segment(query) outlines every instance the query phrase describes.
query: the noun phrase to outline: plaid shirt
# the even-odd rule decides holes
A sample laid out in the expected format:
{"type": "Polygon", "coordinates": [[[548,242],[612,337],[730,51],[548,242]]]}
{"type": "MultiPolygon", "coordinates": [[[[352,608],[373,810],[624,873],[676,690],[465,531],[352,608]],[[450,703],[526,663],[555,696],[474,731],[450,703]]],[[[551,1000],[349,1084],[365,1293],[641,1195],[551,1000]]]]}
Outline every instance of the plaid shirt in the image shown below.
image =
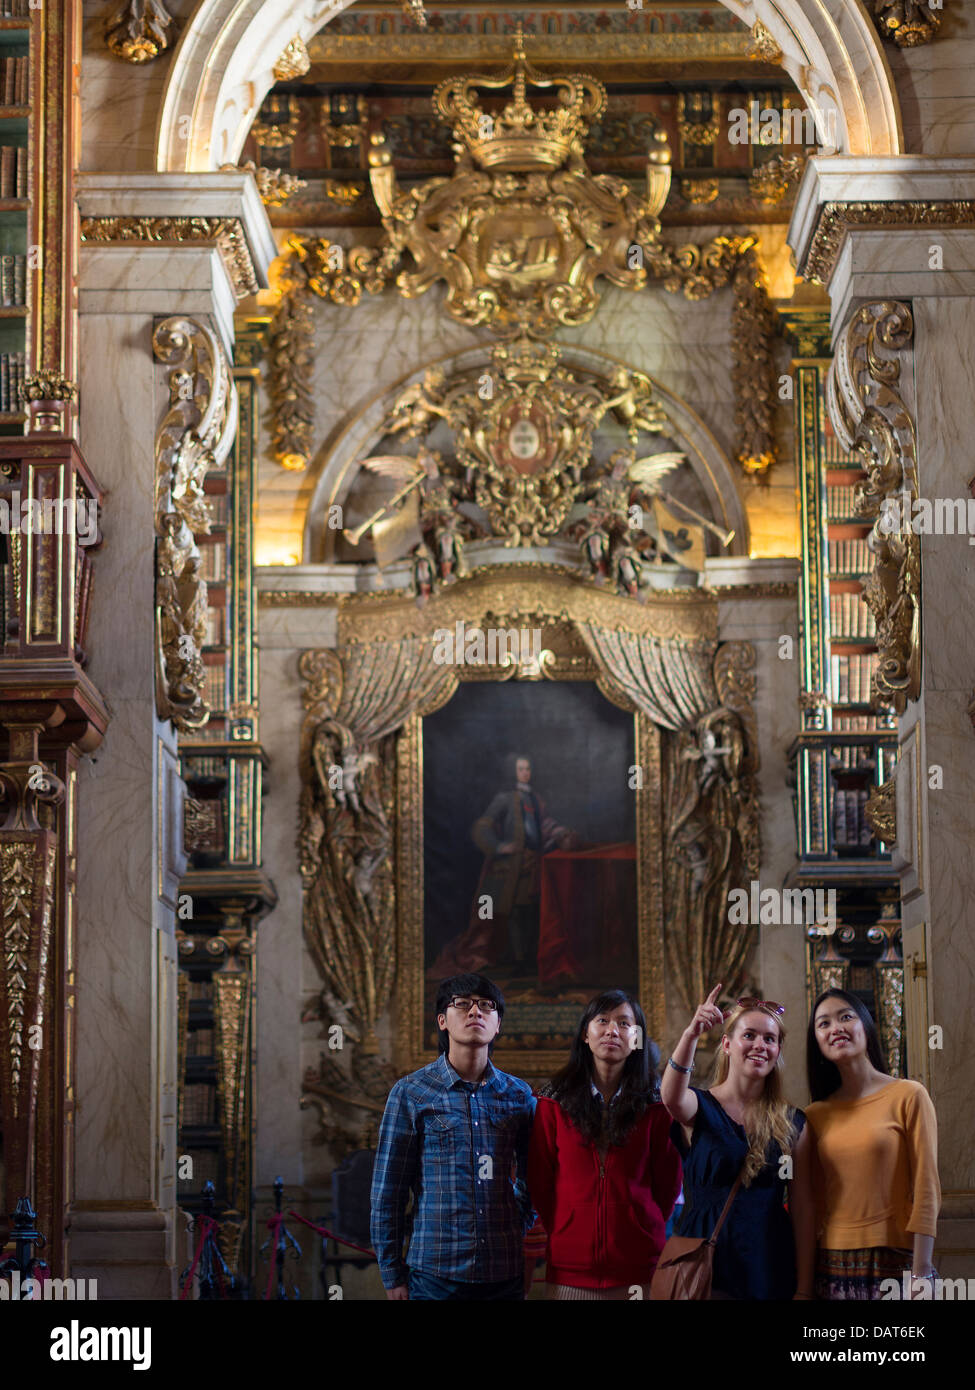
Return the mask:
{"type": "Polygon", "coordinates": [[[477,1283],[514,1279],[523,1269],[523,1237],[534,1221],[525,1175],[535,1100],[527,1083],[497,1070],[489,1061],[480,1085],[463,1081],[443,1054],[434,1062],[397,1081],[390,1092],[380,1129],[371,1194],[371,1238],[386,1289],[407,1283],[407,1266],[444,1278],[477,1283]],[[407,1230],[406,1204],[411,1190],[414,1201],[411,1238],[405,1262],[402,1253],[407,1230]]]}

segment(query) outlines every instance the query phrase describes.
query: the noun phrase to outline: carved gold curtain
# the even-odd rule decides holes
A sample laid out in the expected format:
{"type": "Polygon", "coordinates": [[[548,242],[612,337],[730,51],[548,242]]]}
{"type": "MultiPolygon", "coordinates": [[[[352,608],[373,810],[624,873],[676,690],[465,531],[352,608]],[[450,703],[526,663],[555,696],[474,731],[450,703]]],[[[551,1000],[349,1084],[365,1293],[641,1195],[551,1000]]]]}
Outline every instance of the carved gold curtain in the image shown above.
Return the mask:
{"type": "Polygon", "coordinates": [[[349,1009],[361,1031],[360,1045],[365,1056],[376,1053],[375,1023],[387,1006],[395,977],[395,910],[392,833],[395,786],[395,745],[391,736],[411,714],[437,703],[457,680],[454,672],[432,660],[431,638],[351,644],[343,661],[332,651],[307,651],[300,660],[300,672],[308,683],[301,762],[303,780],[299,858],[304,886],[304,935],[329,994],[349,1009]]]}
{"type": "MultiPolygon", "coordinates": [[[[622,692],[655,722],[672,733],[664,743],[665,871],[666,948],[668,967],[688,1009],[693,1009],[720,980],[729,990],[738,986],[753,939],[750,932],[728,922],[728,891],[759,872],[757,792],[754,780],[754,751],[736,705],[741,691],[740,661],[728,658],[736,643],[720,647],[714,641],[665,638],[608,629],[586,623],[579,626],[598,663],[622,692]]],[[[738,656],[754,657],[750,650],[731,653],[738,656]]],[[[743,683],[750,697],[750,677],[743,683]]]]}
{"type": "Polygon", "coordinates": [[[590,623],[579,623],[581,632],[598,663],[632,702],[658,725],[672,731],[691,727],[718,704],[712,668],[717,645],[714,641],[662,638],[603,628],[590,623]]]}

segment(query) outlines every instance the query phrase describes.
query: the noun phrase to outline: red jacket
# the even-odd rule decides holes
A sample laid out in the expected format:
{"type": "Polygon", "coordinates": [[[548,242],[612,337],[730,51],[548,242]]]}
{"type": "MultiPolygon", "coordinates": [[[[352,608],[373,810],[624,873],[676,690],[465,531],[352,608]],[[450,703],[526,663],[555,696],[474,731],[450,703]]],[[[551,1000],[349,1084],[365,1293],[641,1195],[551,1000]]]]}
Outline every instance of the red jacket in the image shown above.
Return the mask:
{"type": "Polygon", "coordinates": [[[556,1101],[540,1096],[534,1121],[528,1166],[528,1181],[531,1198],[548,1232],[547,1281],[579,1287],[600,1288],[649,1283],[665,1240],[665,1222],[672,1212],[681,1184],[681,1162],[670,1136],[672,1121],[663,1104],[651,1104],[621,1146],[610,1147],[603,1161],[594,1143],[584,1139],[556,1101]]]}

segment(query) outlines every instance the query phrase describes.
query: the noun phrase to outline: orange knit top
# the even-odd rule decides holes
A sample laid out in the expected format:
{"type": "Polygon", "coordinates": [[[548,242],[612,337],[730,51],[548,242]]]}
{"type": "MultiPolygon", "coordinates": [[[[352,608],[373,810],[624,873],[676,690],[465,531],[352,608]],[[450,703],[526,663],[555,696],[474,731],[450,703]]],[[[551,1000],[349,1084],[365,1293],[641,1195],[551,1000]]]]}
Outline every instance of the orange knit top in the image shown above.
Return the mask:
{"type": "Polygon", "coordinates": [[[897,1079],[863,1099],[815,1101],[806,1107],[806,1118],[815,1139],[814,1175],[820,1247],[828,1249],[859,1249],[882,1246],[911,1249],[914,1234],[935,1235],[941,1195],[937,1166],[937,1125],[935,1109],[923,1085],[911,1080],[897,1079]]]}

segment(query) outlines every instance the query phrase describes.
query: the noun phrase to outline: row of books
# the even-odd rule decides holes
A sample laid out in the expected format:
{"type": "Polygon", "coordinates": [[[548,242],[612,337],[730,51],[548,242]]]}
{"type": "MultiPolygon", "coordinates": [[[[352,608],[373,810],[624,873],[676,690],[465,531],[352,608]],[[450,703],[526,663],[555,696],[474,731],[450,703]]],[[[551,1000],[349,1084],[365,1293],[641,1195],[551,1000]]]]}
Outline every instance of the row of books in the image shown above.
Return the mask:
{"type": "Polygon", "coordinates": [[[27,148],[23,146],[1,146],[0,151],[0,199],[21,199],[27,197],[27,148]]]}
{"type": "Polygon", "coordinates": [[[867,573],[872,569],[872,563],[866,537],[860,538],[847,538],[828,541],[828,565],[830,573],[856,574],[867,573]]]}
{"type": "Polygon", "coordinates": [[[877,663],[877,654],[854,655],[831,655],[830,665],[831,690],[833,703],[846,704],[869,704],[871,699],[870,690],[872,675],[877,663]]]}
{"type": "Polygon", "coordinates": [[[30,0],[3,0],[2,13],[0,17],[8,19],[12,18],[17,19],[25,19],[30,17],[30,0]]]}
{"type": "Polygon", "coordinates": [[[842,710],[836,708],[833,712],[833,733],[840,734],[869,734],[890,733],[890,723],[879,714],[848,714],[842,710]]]}
{"type": "Polygon", "coordinates": [[[227,550],[225,543],[221,542],[212,543],[204,543],[199,546],[201,558],[201,575],[205,580],[215,582],[226,580],[227,550]]]}
{"type": "Polygon", "coordinates": [[[223,608],[210,607],[207,611],[205,646],[211,647],[222,646],[224,642],[225,624],[225,613],[223,608]]]}
{"type": "Polygon", "coordinates": [[[6,107],[27,105],[29,101],[29,57],[25,55],[0,58],[0,104],[6,107]]]}
{"type": "Polygon", "coordinates": [[[222,711],[226,709],[227,703],[226,678],[226,666],[207,666],[205,668],[205,678],[203,696],[212,711],[222,711]]]}
{"type": "MultiPolygon", "coordinates": [[[[210,779],[226,779],[228,772],[228,759],[219,757],[193,756],[186,759],[186,767],[188,776],[199,780],[210,779]]],[[[200,731],[194,731],[194,738],[200,731]]]]}
{"type": "Polygon", "coordinates": [[[224,716],[218,713],[210,716],[208,723],[201,728],[192,730],[191,737],[194,743],[205,742],[222,741],[226,739],[227,735],[224,725],[224,716]]]}
{"type": "Polygon", "coordinates": [[[875,619],[859,593],[848,593],[830,594],[829,601],[830,631],[834,638],[841,637],[872,639],[876,634],[875,619]]]}
{"type": "Polygon", "coordinates": [[[198,1028],[187,1030],[187,1056],[194,1057],[209,1057],[213,1055],[214,1049],[214,1028],[198,1028]]]}
{"type": "Polygon", "coordinates": [[[862,471],[862,466],[858,457],[847,452],[831,429],[827,428],[824,437],[824,459],[827,467],[842,468],[847,468],[858,472],[862,471]]]}
{"type": "Polygon", "coordinates": [[[873,747],[870,743],[861,745],[837,745],[831,751],[832,765],[847,771],[866,769],[874,766],[873,747]]]}
{"type": "Polygon", "coordinates": [[[207,493],[207,500],[210,506],[212,520],[210,526],[226,527],[228,520],[228,507],[229,499],[227,493],[217,494],[207,493]]]}
{"type": "Polygon", "coordinates": [[[856,714],[844,713],[834,709],[833,716],[833,728],[835,732],[852,733],[862,733],[875,732],[887,727],[876,715],[856,714]]]}
{"type": "Polygon", "coordinates": [[[20,398],[20,388],[24,383],[26,375],[26,354],[22,352],[15,353],[0,353],[0,413],[15,413],[23,410],[23,404],[20,398]]]}
{"type": "Polygon", "coordinates": [[[212,1125],[217,1123],[217,1108],[216,1085],[207,1083],[194,1083],[185,1085],[182,1117],[184,1125],[212,1125]]]}
{"type": "Polygon", "coordinates": [[[855,489],[849,485],[826,485],[827,515],[832,520],[856,520],[854,509],[855,489]]]}
{"type": "Polygon", "coordinates": [[[3,254],[0,258],[0,303],[5,307],[25,305],[26,300],[26,273],[27,259],[26,255],[3,254]]]}
{"type": "Polygon", "coordinates": [[[873,833],[865,818],[865,810],[869,795],[867,789],[848,790],[836,789],[833,794],[833,838],[835,847],[867,847],[872,843],[873,833]]]}

